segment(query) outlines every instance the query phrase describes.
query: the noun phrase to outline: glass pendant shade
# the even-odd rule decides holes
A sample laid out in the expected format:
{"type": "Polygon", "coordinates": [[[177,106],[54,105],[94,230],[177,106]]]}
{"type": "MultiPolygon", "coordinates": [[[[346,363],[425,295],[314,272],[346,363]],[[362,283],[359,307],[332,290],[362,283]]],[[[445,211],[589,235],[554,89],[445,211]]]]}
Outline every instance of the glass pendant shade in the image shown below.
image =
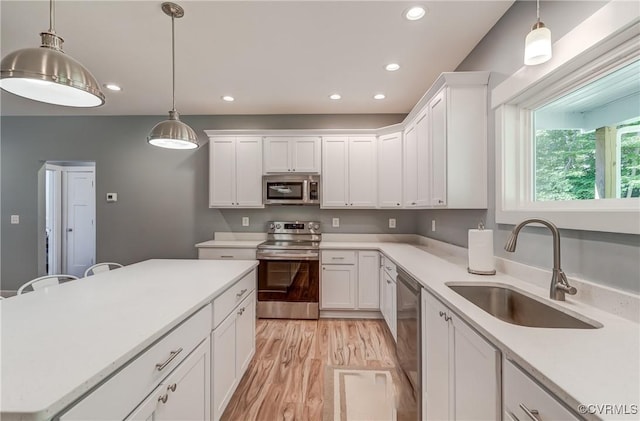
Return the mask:
{"type": "Polygon", "coordinates": [[[545,27],[542,22],[537,22],[527,36],[525,42],[524,65],[538,65],[546,62],[552,58],[552,54],[551,33],[549,29],[545,27]]]}
{"type": "Polygon", "coordinates": [[[81,64],[63,52],[62,47],[63,39],[52,32],[42,32],[42,46],[38,48],[28,48],[15,51],[4,57],[0,63],[0,88],[16,95],[42,102],[58,105],[74,107],[96,107],[105,104],[105,97],[93,75],[81,64]]]}
{"type": "Polygon", "coordinates": [[[179,120],[179,115],[177,111],[173,110],[169,112],[169,119],[156,124],[151,131],[147,139],[150,144],[156,146],[171,149],[194,149],[199,147],[197,135],[191,127],[179,120]]]}

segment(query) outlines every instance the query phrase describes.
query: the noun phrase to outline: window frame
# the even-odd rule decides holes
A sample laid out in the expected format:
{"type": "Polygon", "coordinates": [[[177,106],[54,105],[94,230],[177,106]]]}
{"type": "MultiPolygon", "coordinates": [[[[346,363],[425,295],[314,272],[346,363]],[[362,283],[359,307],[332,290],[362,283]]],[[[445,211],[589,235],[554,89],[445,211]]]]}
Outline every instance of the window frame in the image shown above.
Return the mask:
{"type": "Polygon", "coordinates": [[[621,233],[640,234],[640,198],[579,200],[571,201],[534,201],[535,139],[533,128],[533,110],[640,58],[640,18],[637,11],[631,8],[629,2],[610,2],[554,44],[554,58],[544,65],[522,68],[495,88],[492,92],[492,105],[495,110],[496,144],[496,224],[516,224],[527,218],[538,217],[549,219],[560,228],[621,233]]]}

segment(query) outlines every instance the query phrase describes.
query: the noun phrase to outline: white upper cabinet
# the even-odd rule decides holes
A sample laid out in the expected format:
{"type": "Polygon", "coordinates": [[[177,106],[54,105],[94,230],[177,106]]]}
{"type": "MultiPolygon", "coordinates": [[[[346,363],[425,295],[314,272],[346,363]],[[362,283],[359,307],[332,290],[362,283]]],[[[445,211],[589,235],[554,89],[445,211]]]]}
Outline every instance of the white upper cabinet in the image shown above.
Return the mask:
{"type": "Polygon", "coordinates": [[[430,202],[431,206],[453,208],[487,208],[487,93],[486,84],[466,83],[462,80],[446,86],[430,100],[429,106],[429,132],[431,152],[431,187],[430,202]]]}
{"type": "Polygon", "coordinates": [[[428,117],[427,110],[422,110],[415,119],[409,124],[405,130],[404,139],[404,206],[410,208],[428,207],[429,201],[429,186],[430,182],[429,173],[429,164],[428,153],[429,149],[428,138],[428,117]]]}
{"type": "Polygon", "coordinates": [[[209,139],[210,164],[209,206],[213,208],[222,207],[264,207],[262,200],[262,137],[252,136],[240,137],[216,136],[209,139]]]}
{"type": "Polygon", "coordinates": [[[355,137],[338,136],[323,138],[323,180],[322,187],[323,191],[322,208],[375,208],[377,204],[377,145],[375,136],[361,136],[355,137]]]}
{"type": "Polygon", "coordinates": [[[302,173],[320,173],[321,163],[321,141],[320,137],[314,136],[303,136],[299,137],[283,136],[268,136],[264,138],[264,174],[297,172],[302,173]]]}
{"type": "Polygon", "coordinates": [[[402,146],[402,133],[399,132],[378,137],[378,207],[383,208],[398,208],[402,206],[403,181],[402,172],[403,165],[402,146]]]}

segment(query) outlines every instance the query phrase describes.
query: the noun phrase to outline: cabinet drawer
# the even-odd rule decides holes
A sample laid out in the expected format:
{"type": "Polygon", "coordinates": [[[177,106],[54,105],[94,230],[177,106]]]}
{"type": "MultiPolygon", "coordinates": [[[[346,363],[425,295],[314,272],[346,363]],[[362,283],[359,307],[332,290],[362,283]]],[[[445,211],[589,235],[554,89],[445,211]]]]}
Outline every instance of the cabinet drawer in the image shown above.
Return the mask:
{"type": "Polygon", "coordinates": [[[397,268],[395,263],[393,262],[387,257],[383,255],[382,258],[382,265],[384,269],[384,270],[390,277],[393,281],[396,281],[397,275],[397,268]]]}
{"type": "Polygon", "coordinates": [[[321,252],[321,264],[355,264],[356,260],[356,251],[336,250],[326,250],[321,252]]]}
{"type": "Polygon", "coordinates": [[[213,304],[213,328],[217,327],[231,312],[234,308],[256,288],[256,271],[254,270],[234,284],[221,295],[214,299],[213,304]]]}
{"type": "Polygon", "coordinates": [[[256,249],[228,248],[198,248],[198,258],[201,259],[226,260],[256,260],[256,249]]]}
{"type": "Polygon", "coordinates": [[[533,380],[529,377],[510,361],[505,360],[503,370],[504,409],[505,413],[505,419],[511,419],[523,421],[531,421],[531,415],[527,415],[524,408],[527,408],[537,420],[542,421],[551,420],[556,421],[575,420],[579,419],[567,409],[553,396],[547,392],[533,380]]]}
{"type": "Polygon", "coordinates": [[[211,330],[211,305],[207,305],[169,333],[129,363],[121,370],[60,417],[62,421],[71,420],[123,419],[177,366],[208,336],[211,330]]]}

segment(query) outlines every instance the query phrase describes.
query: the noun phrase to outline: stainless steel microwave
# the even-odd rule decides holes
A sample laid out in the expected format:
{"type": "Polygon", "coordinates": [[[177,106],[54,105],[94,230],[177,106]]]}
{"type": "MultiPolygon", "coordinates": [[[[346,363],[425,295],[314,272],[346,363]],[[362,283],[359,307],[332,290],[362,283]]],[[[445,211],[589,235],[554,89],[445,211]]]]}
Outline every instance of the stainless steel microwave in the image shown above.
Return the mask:
{"type": "Polygon", "coordinates": [[[320,204],[320,176],[316,175],[273,175],[269,176],[263,176],[263,201],[265,205],[313,205],[320,204]]]}

